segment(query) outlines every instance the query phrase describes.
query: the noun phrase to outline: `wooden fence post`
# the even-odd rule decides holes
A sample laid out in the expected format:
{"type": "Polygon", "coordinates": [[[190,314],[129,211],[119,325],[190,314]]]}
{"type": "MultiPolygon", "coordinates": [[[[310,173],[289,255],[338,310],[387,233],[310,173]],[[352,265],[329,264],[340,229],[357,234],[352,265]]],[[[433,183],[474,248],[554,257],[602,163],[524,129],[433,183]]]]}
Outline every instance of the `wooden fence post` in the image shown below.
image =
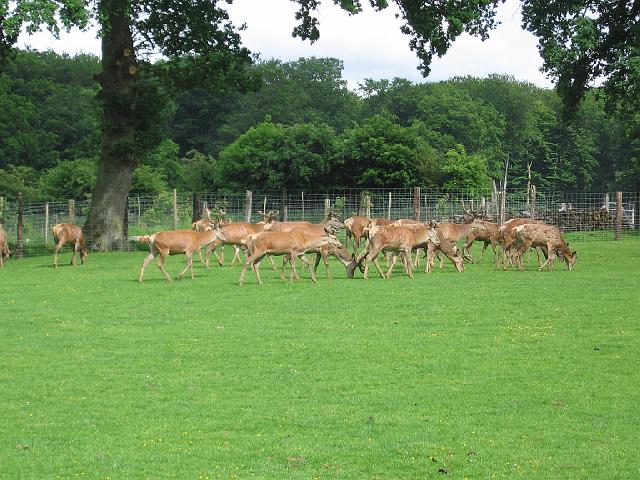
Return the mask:
{"type": "Polygon", "coordinates": [[[331,201],[329,197],[327,195],[324,200],[324,217],[325,219],[328,217],[329,213],[331,210],[331,201]]]}
{"type": "Polygon", "coordinates": [[[45,215],[44,236],[44,241],[46,245],[48,243],[49,223],[49,202],[45,202],[45,215]]]}
{"type": "Polygon", "coordinates": [[[18,258],[22,258],[24,253],[23,236],[23,221],[24,209],[23,196],[21,192],[18,192],[17,196],[18,202],[18,208],[17,231],[17,236],[16,255],[18,258]]]}
{"type": "Polygon", "coordinates": [[[615,240],[621,240],[622,236],[622,227],[623,211],[623,207],[622,203],[623,201],[623,197],[622,192],[616,192],[616,233],[615,240]]]}
{"type": "Polygon", "coordinates": [[[391,214],[392,198],[392,194],[390,190],[388,193],[388,198],[387,215],[387,219],[390,220],[391,220],[391,214]]]}
{"type": "Polygon", "coordinates": [[[288,220],[287,203],[287,188],[283,186],[281,191],[282,201],[280,216],[280,221],[286,221],[288,220]]]}
{"type": "Polygon", "coordinates": [[[420,221],[421,200],[420,187],[414,187],[413,196],[413,214],[414,220],[419,221],[420,221]]]}
{"type": "Polygon", "coordinates": [[[246,190],[245,195],[245,212],[246,222],[249,223],[251,222],[252,208],[252,191],[248,190],[246,190]]]}
{"type": "Polygon", "coordinates": [[[367,218],[371,218],[371,208],[372,204],[370,194],[367,192],[365,195],[365,204],[366,214],[367,218]]]}
{"type": "Polygon", "coordinates": [[[304,193],[302,190],[301,194],[301,198],[302,214],[302,219],[304,222],[305,218],[305,206],[304,197],[304,193]]]}
{"type": "Polygon", "coordinates": [[[72,224],[75,224],[75,202],[73,199],[69,199],[71,200],[68,200],[68,222],[72,224]]]}
{"type": "Polygon", "coordinates": [[[141,205],[140,198],[138,195],[137,200],[137,224],[139,227],[141,220],[141,205]]]}
{"type": "Polygon", "coordinates": [[[177,200],[177,190],[173,188],[173,230],[177,230],[178,219],[177,200]]]}
{"type": "Polygon", "coordinates": [[[531,218],[534,219],[536,218],[536,187],[535,185],[531,185],[531,195],[530,204],[531,218]]]}

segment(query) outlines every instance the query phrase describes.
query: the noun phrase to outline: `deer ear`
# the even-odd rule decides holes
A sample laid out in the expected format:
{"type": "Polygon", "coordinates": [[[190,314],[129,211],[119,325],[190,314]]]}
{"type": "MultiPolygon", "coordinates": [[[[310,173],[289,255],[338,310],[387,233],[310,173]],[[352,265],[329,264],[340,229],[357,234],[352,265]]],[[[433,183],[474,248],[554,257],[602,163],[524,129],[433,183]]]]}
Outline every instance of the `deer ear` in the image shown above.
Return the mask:
{"type": "Polygon", "coordinates": [[[577,258],[578,254],[577,251],[573,251],[572,253],[572,257],[573,256],[577,258]]]}

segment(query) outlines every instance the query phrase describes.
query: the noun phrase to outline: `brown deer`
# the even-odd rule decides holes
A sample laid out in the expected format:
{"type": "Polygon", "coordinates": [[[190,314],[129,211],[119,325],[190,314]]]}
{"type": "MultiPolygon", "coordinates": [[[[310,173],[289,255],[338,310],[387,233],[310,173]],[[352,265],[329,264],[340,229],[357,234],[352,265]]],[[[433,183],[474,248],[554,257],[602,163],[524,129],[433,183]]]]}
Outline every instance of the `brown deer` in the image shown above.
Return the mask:
{"type": "Polygon", "coordinates": [[[426,248],[429,242],[436,239],[435,232],[430,224],[421,224],[406,226],[371,226],[368,231],[369,239],[364,251],[359,255],[356,261],[360,265],[364,260],[364,278],[368,278],[368,262],[372,261],[382,278],[388,278],[397,260],[397,254],[401,255],[406,274],[413,279],[411,260],[411,250],[419,248],[426,248]],[[386,273],[383,272],[376,258],[382,252],[395,252],[386,273]]]}
{"type": "Polygon", "coordinates": [[[9,249],[7,235],[4,229],[0,223],[0,267],[3,267],[5,262],[9,257],[11,253],[9,249]]]}
{"type": "Polygon", "coordinates": [[[551,272],[557,251],[561,252],[569,270],[571,271],[577,259],[577,252],[570,249],[568,244],[557,227],[544,224],[524,224],[514,228],[516,240],[517,260],[520,269],[524,272],[523,256],[529,247],[543,247],[547,252],[547,259],[537,270],[542,271],[546,265],[551,272]]]}
{"type": "Polygon", "coordinates": [[[376,218],[372,219],[362,216],[352,216],[344,221],[346,236],[346,246],[348,249],[349,240],[353,239],[353,246],[354,254],[358,254],[356,249],[360,247],[360,242],[363,237],[366,239],[369,226],[387,226],[395,221],[382,218],[376,218]]]}
{"type": "Polygon", "coordinates": [[[478,261],[482,261],[488,246],[491,244],[496,264],[497,266],[498,256],[496,248],[498,244],[497,235],[500,226],[499,224],[481,220],[477,221],[478,226],[472,229],[472,231],[468,234],[462,250],[462,255],[467,257],[473,263],[473,259],[471,250],[472,244],[476,241],[481,241],[484,243],[480,257],[478,261]]]}
{"type": "MultiPolygon", "coordinates": [[[[255,224],[246,222],[235,222],[224,225],[222,229],[226,239],[225,242],[215,241],[211,243],[210,247],[207,251],[206,260],[206,264],[208,267],[208,254],[210,250],[215,255],[219,265],[222,266],[224,262],[224,257],[217,254],[216,250],[218,246],[232,245],[236,248],[231,262],[231,266],[235,265],[236,261],[240,262],[240,251],[246,251],[247,240],[248,236],[262,231],[275,221],[278,212],[269,211],[268,213],[258,212],[264,219],[255,224]]],[[[268,258],[274,270],[277,269],[271,257],[268,258]]]]}
{"type": "Polygon", "coordinates": [[[201,232],[187,229],[183,230],[161,231],[149,236],[144,236],[130,237],[130,240],[149,244],[150,254],[144,259],[140,273],[139,282],[143,281],[145,267],[159,254],[157,265],[165,277],[167,281],[172,281],[164,268],[164,264],[168,255],[173,254],[185,254],[187,258],[187,263],[185,267],[176,277],[181,278],[189,267],[190,268],[191,278],[194,279],[194,273],[192,257],[194,253],[204,246],[212,242],[217,239],[223,241],[225,240],[224,234],[220,229],[219,225],[211,223],[209,231],[201,232]]]}
{"type": "MultiPolygon", "coordinates": [[[[328,257],[333,255],[342,263],[346,270],[348,278],[352,278],[356,263],[353,258],[349,256],[345,247],[340,244],[338,245],[327,243],[315,249],[308,250],[307,253],[317,253],[313,270],[315,275],[320,260],[322,259],[325,267],[327,278],[332,278],[328,257]]],[[[300,222],[285,222],[272,225],[280,231],[302,231],[314,234],[321,235],[329,234],[335,236],[337,230],[345,226],[335,215],[331,215],[321,224],[310,224],[309,226],[285,225],[285,223],[291,224],[300,222]]],[[[291,259],[288,255],[284,255],[283,260],[281,279],[283,277],[285,266],[291,259]]]]}
{"type": "Polygon", "coordinates": [[[67,243],[73,243],[73,253],[71,259],[71,265],[76,266],[76,254],[80,253],[81,264],[84,264],[88,255],[88,252],[84,244],[84,236],[81,228],[75,225],[67,223],[62,223],[52,226],[52,233],[56,243],[54,250],[54,267],[58,267],[58,254],[62,247],[67,243]]]}
{"type": "MultiPolygon", "coordinates": [[[[244,263],[239,280],[239,285],[244,282],[245,274],[247,267],[251,265],[256,275],[258,283],[262,284],[259,272],[259,266],[261,261],[267,254],[274,255],[288,255],[293,259],[300,257],[303,262],[308,266],[311,274],[311,279],[315,284],[316,280],[315,275],[307,261],[302,255],[306,252],[318,248],[327,243],[338,246],[341,243],[336,238],[327,234],[320,235],[302,231],[276,232],[263,231],[249,236],[248,238],[247,245],[250,255],[244,263]]],[[[291,283],[294,275],[298,277],[294,262],[292,262],[292,270],[290,276],[291,283]]]]}
{"type": "Polygon", "coordinates": [[[425,272],[429,273],[432,271],[436,256],[438,252],[442,252],[445,257],[449,259],[460,273],[464,272],[464,261],[463,256],[459,256],[457,253],[455,244],[447,239],[437,226],[435,229],[436,234],[436,238],[430,241],[427,246],[427,258],[425,272]]]}
{"type": "MultiPolygon", "coordinates": [[[[510,265],[514,267],[514,257],[516,252],[513,246],[516,239],[514,229],[519,226],[525,224],[543,224],[543,221],[526,218],[513,218],[500,225],[496,234],[495,239],[502,246],[503,258],[503,268],[506,269],[510,265]]],[[[496,268],[499,268],[499,259],[496,259],[496,268]]]]}
{"type": "MultiPolygon", "coordinates": [[[[205,206],[204,213],[205,217],[192,223],[192,229],[201,232],[207,231],[211,229],[211,223],[217,221],[211,218],[211,210],[205,206]]],[[[226,216],[226,212],[222,209],[218,209],[217,220],[221,225],[225,225],[231,222],[226,216]]],[[[200,262],[204,264],[206,268],[209,268],[208,255],[208,249],[205,253],[206,258],[206,262],[202,255],[202,249],[198,249],[198,254],[200,262]]],[[[224,254],[224,245],[221,246],[223,256],[224,254]]]]}

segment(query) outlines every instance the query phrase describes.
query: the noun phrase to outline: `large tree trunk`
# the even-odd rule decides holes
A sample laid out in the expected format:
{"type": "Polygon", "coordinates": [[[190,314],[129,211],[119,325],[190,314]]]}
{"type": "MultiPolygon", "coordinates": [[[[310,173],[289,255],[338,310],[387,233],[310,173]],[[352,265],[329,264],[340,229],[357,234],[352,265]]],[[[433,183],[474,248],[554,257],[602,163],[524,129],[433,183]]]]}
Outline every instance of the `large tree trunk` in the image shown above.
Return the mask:
{"type": "Polygon", "coordinates": [[[102,104],[102,132],[100,161],[95,190],[92,197],[90,212],[84,227],[85,235],[93,250],[107,250],[124,246],[126,242],[123,223],[132,176],[137,165],[136,150],[136,110],[135,106],[137,65],[134,52],[130,18],[124,13],[129,11],[129,0],[102,0],[102,9],[110,16],[103,26],[102,49],[102,73],[95,77],[101,85],[100,97],[102,104]]]}

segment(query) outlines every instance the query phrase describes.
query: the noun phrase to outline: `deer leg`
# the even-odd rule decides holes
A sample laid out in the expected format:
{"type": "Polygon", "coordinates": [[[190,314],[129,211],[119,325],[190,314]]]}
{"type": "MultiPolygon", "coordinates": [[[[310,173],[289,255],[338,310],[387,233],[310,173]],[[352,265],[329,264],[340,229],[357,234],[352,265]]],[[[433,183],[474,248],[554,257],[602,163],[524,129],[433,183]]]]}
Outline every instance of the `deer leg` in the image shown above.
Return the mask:
{"type": "MultiPolygon", "coordinates": [[[[397,262],[398,254],[394,253],[395,254],[391,255],[391,259],[392,260],[388,261],[387,268],[387,270],[383,277],[384,278],[389,278],[391,275],[392,271],[395,266],[397,262]]],[[[406,271],[406,267],[405,265],[405,269],[406,271]]],[[[404,263],[404,258],[403,261],[404,263]]]]}
{"type": "Polygon", "coordinates": [[[259,271],[256,269],[254,264],[258,261],[259,262],[265,254],[255,253],[248,257],[244,263],[240,276],[239,281],[240,286],[244,281],[247,266],[251,264],[254,271],[259,284],[262,283],[259,275],[259,271]]]}
{"type": "Polygon", "coordinates": [[[167,252],[159,251],[159,258],[157,264],[158,267],[164,275],[167,281],[171,282],[171,278],[170,277],[164,268],[164,263],[168,254],[168,250],[167,252]]]}
{"type": "Polygon", "coordinates": [[[371,259],[378,272],[381,277],[381,278],[385,278],[385,275],[381,268],[377,259],[378,255],[380,252],[380,250],[377,250],[374,256],[373,254],[371,259]]]}
{"type": "Polygon", "coordinates": [[[311,275],[311,279],[313,283],[317,283],[317,279],[315,274],[310,264],[303,253],[299,255],[300,260],[307,265],[308,268],[311,275]]]}
{"type": "Polygon", "coordinates": [[[63,239],[59,239],[54,249],[54,267],[58,267],[58,254],[65,242],[63,239]]]}
{"type": "Polygon", "coordinates": [[[222,253],[223,254],[219,255],[216,250],[219,245],[224,246],[216,240],[217,241],[212,242],[211,246],[212,244],[211,250],[215,256],[218,262],[219,266],[223,266],[224,262],[224,251],[222,247],[222,253]]]}
{"type": "Polygon", "coordinates": [[[282,262],[282,266],[280,274],[280,279],[283,280],[284,280],[286,264],[292,260],[289,254],[287,254],[283,256],[282,262]]]}
{"type": "Polygon", "coordinates": [[[184,274],[189,267],[191,267],[191,273],[192,279],[194,278],[193,274],[192,261],[192,253],[190,254],[185,252],[187,259],[186,265],[184,269],[179,273],[178,272],[177,278],[182,278],[184,274]]]}
{"type": "Polygon", "coordinates": [[[409,247],[405,247],[402,253],[404,262],[405,270],[407,274],[410,278],[413,278],[413,272],[411,260],[411,248],[409,247]]]}
{"type": "Polygon", "coordinates": [[[139,282],[143,282],[144,275],[144,271],[148,264],[153,260],[155,256],[153,253],[149,253],[149,255],[144,259],[143,263],[139,278],[139,282]]]}

